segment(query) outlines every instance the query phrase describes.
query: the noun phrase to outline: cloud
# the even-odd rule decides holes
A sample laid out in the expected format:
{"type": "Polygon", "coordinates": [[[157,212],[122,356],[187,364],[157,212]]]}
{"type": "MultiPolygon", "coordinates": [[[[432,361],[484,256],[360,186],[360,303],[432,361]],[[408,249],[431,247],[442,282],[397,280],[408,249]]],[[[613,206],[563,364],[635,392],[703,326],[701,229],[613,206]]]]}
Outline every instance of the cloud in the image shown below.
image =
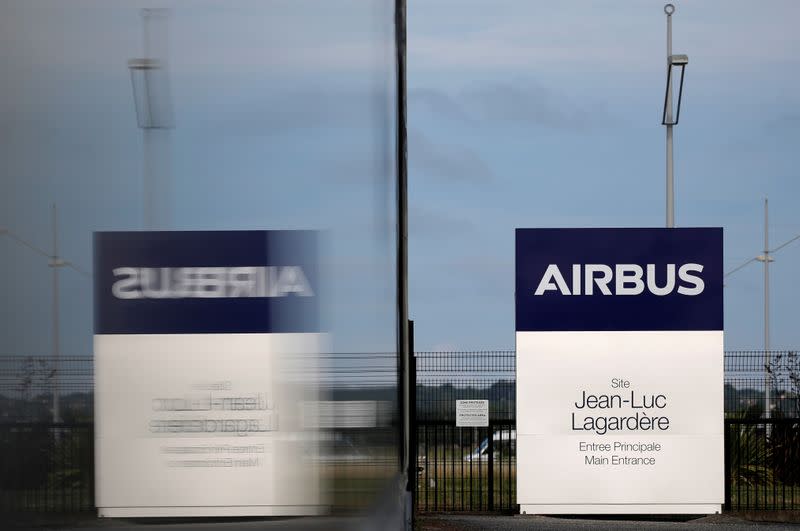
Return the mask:
{"type": "Polygon", "coordinates": [[[419,111],[456,122],[474,124],[475,120],[466,110],[465,108],[452,97],[441,91],[429,88],[413,88],[408,90],[408,99],[409,113],[413,114],[419,111]]]}
{"type": "Polygon", "coordinates": [[[765,122],[764,129],[766,134],[772,136],[779,136],[783,137],[789,134],[796,133],[794,134],[800,133],[800,112],[794,111],[788,111],[772,117],[765,122]]]}
{"type": "Polygon", "coordinates": [[[480,124],[494,124],[530,127],[535,126],[554,129],[583,130],[602,120],[607,122],[608,114],[602,105],[593,103],[591,113],[585,107],[576,105],[543,86],[529,81],[510,83],[496,83],[476,85],[463,89],[453,96],[438,90],[427,88],[412,89],[409,94],[409,106],[412,113],[421,112],[462,125],[476,126],[480,124]]]}
{"type": "Polygon", "coordinates": [[[380,87],[319,87],[311,88],[299,83],[294,86],[271,89],[267,87],[224,87],[219,90],[219,102],[206,94],[185,96],[182,100],[188,100],[177,110],[187,118],[194,121],[188,128],[225,136],[284,136],[291,133],[309,134],[324,129],[350,135],[366,132],[386,131],[387,138],[391,137],[391,107],[393,103],[391,94],[380,87]]]}
{"type": "Polygon", "coordinates": [[[408,150],[409,164],[411,171],[433,176],[456,182],[484,183],[493,180],[492,172],[483,160],[472,150],[465,146],[433,143],[425,134],[416,129],[409,129],[408,134],[409,152],[408,150]]]}
{"type": "Polygon", "coordinates": [[[481,121],[489,121],[502,122],[519,125],[537,125],[553,128],[582,129],[591,123],[592,117],[585,109],[558,100],[554,93],[540,85],[528,83],[496,83],[472,88],[465,91],[462,97],[468,108],[474,109],[481,121]]]}
{"type": "Polygon", "coordinates": [[[473,233],[475,229],[474,223],[469,219],[449,215],[440,210],[432,210],[424,207],[414,206],[409,207],[409,222],[411,235],[415,237],[430,237],[438,239],[442,237],[451,237],[458,235],[473,233]]]}

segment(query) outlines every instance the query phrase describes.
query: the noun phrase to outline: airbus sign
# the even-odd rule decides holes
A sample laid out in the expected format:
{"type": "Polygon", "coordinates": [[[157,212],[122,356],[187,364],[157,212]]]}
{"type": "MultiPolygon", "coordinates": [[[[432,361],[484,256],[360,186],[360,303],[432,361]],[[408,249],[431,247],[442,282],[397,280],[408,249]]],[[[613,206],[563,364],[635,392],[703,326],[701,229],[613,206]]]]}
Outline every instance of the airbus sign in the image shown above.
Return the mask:
{"type": "Polygon", "coordinates": [[[318,235],[315,231],[154,231],[150,232],[97,232],[94,237],[94,312],[96,503],[100,517],[275,516],[319,514],[325,507],[317,468],[318,444],[302,425],[301,405],[320,400],[315,386],[317,357],[327,339],[320,329],[318,235]]]}
{"type": "Polygon", "coordinates": [[[720,510],[723,499],[723,396],[722,229],[712,228],[651,229],[629,228],[621,229],[517,229],[516,236],[517,500],[523,513],[712,513],[720,510]]]}
{"type": "Polygon", "coordinates": [[[516,322],[518,331],[722,330],[722,258],[720,229],[681,228],[676,230],[627,228],[617,229],[518,229],[516,247],[516,322]]]}
{"type": "MultiPolygon", "coordinates": [[[[663,296],[670,294],[676,288],[676,264],[667,264],[662,287],[658,285],[655,263],[644,266],[636,264],[616,264],[613,268],[605,264],[573,264],[571,270],[572,277],[571,287],[568,286],[557,264],[549,264],[535,292],[536,297],[550,290],[558,291],[563,295],[593,295],[595,286],[602,295],[638,295],[643,293],[645,288],[652,294],[663,296]]],[[[695,296],[703,292],[705,283],[697,273],[702,273],[704,266],[696,263],[682,264],[678,269],[678,279],[686,285],[678,285],[677,292],[682,295],[695,296]]]]}
{"type": "Polygon", "coordinates": [[[186,267],[172,268],[168,267],[156,268],[119,267],[113,269],[114,277],[123,277],[112,285],[112,293],[117,299],[164,298],[228,298],[251,297],[281,297],[293,294],[299,296],[314,296],[313,291],[302,268],[298,266],[240,266],[236,267],[186,267]]]}

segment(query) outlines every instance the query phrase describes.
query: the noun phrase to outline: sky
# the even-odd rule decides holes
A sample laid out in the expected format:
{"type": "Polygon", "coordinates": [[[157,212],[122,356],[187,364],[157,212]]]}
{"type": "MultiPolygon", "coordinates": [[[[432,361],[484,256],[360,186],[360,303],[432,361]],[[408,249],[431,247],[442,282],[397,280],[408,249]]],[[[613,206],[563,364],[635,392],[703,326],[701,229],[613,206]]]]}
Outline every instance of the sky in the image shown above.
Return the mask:
{"type": "MultiPolygon", "coordinates": [[[[473,350],[514,348],[513,235],[516,227],[659,227],[665,225],[664,128],[661,123],[665,78],[665,18],[662,2],[636,0],[585,2],[408,0],[409,314],[415,321],[416,350],[473,350]]],[[[169,71],[176,126],[160,143],[171,229],[319,228],[327,230],[328,316],[338,350],[385,351],[394,347],[394,94],[391,1],[283,1],[159,3],[173,9],[169,24],[169,71]]],[[[62,256],[84,269],[91,270],[91,231],[142,229],[142,132],[136,126],[127,60],[142,54],[141,2],[7,1],[0,10],[0,140],[0,225],[41,247],[50,247],[50,204],[57,202],[62,256]]],[[[800,128],[800,37],[794,27],[800,7],[795,1],[686,1],[675,1],[673,52],[688,54],[680,123],[675,129],[676,226],[723,226],[726,272],[763,251],[763,198],[770,197],[770,248],[800,234],[798,156],[800,128]]],[[[43,355],[51,349],[51,278],[45,260],[0,236],[0,355],[43,355]]],[[[763,269],[755,262],[725,279],[725,348],[756,349],[763,346],[763,269]]],[[[800,348],[798,319],[800,240],[778,252],[771,267],[771,343],[774,348],[800,348]]],[[[91,353],[91,280],[67,268],[61,272],[60,307],[63,355],[83,356],[91,353]]]]}

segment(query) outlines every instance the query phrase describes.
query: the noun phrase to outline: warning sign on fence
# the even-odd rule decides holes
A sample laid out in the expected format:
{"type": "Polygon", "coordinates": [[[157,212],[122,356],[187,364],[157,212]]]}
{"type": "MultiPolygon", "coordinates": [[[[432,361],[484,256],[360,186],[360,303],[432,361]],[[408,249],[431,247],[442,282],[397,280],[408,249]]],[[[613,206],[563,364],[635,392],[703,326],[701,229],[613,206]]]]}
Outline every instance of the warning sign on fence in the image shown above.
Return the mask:
{"type": "Polygon", "coordinates": [[[489,400],[456,400],[456,427],[488,427],[489,423],[489,400]]]}

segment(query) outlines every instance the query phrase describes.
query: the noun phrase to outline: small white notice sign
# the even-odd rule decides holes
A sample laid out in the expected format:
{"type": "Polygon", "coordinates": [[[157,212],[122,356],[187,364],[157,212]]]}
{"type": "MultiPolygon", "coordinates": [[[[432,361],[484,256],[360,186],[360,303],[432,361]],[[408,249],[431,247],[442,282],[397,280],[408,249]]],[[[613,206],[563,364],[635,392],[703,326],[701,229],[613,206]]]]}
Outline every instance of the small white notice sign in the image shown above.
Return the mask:
{"type": "Polygon", "coordinates": [[[488,427],[489,423],[489,400],[456,400],[456,427],[488,427]]]}

